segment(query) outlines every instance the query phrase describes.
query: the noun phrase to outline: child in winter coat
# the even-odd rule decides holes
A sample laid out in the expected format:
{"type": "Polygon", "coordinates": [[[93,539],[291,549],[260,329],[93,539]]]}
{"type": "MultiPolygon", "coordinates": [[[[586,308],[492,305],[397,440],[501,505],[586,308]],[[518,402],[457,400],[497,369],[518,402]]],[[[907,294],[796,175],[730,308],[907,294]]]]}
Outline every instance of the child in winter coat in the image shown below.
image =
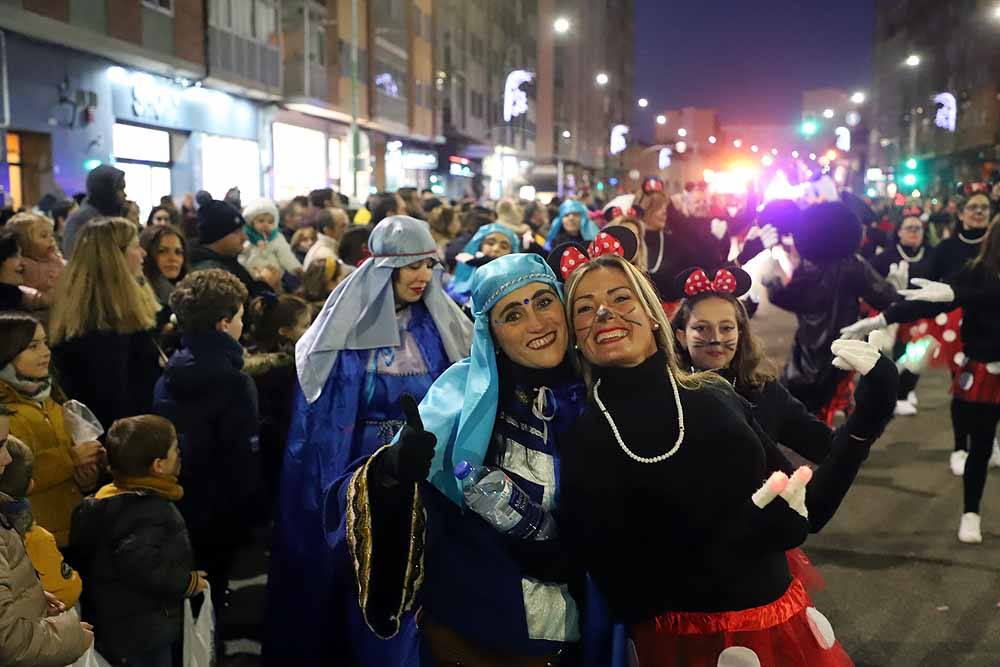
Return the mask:
{"type": "MultiPolygon", "coordinates": [[[[81,623],[74,614],[62,613],[64,605],[44,591],[20,535],[4,514],[0,514],[0,638],[0,665],[7,667],[60,667],[71,663],[80,658],[93,642],[92,627],[87,623],[81,623]]],[[[0,404],[0,484],[6,479],[6,468],[13,462],[9,452],[9,412],[0,404]]],[[[0,503],[10,503],[14,500],[0,491],[0,503]]]]}
{"type": "Polygon", "coordinates": [[[87,585],[83,598],[83,615],[97,626],[96,650],[112,664],[151,666],[170,665],[175,644],[179,643],[183,634],[183,601],[206,590],[205,573],[193,569],[193,555],[185,523],[175,504],[185,492],[178,482],[181,464],[176,431],[168,420],[149,414],[117,420],[110,428],[107,438],[108,457],[114,480],[87,499],[74,511],[70,542],[82,560],[81,565],[87,585]]]}
{"type": "Polygon", "coordinates": [[[0,501],[0,512],[21,536],[30,560],[42,583],[44,590],[53,595],[67,608],[75,606],[80,597],[82,584],[79,574],[64,560],[52,533],[35,523],[28,496],[34,483],[32,478],[33,472],[34,455],[30,448],[13,436],[9,436],[7,447],[12,460],[0,481],[0,493],[9,497],[10,501],[0,501]]]}
{"type": "Polygon", "coordinates": [[[6,225],[16,232],[18,244],[21,250],[23,271],[23,285],[38,291],[44,304],[51,305],[56,285],[65,265],[64,261],[57,247],[53,223],[45,217],[31,213],[21,213],[13,217],[6,225]]]}
{"type": "Polygon", "coordinates": [[[239,261],[253,276],[262,271],[265,267],[269,267],[282,275],[288,271],[300,276],[302,272],[302,264],[295,256],[287,240],[278,228],[278,210],[274,203],[268,200],[257,200],[243,209],[244,218],[246,222],[245,231],[249,239],[239,257],[239,261]]]}

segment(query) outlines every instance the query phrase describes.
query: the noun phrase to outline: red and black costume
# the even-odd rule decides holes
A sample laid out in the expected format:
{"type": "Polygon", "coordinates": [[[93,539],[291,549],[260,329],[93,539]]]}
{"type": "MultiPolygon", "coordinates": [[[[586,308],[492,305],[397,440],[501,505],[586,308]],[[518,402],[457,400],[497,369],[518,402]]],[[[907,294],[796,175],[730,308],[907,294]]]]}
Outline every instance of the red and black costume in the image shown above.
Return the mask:
{"type": "MultiPolygon", "coordinates": [[[[829,632],[810,630],[829,625],[811,605],[800,581],[791,576],[785,553],[822,528],[836,511],[892,411],[895,400],[895,366],[885,358],[859,383],[859,408],[834,438],[830,451],[807,488],[808,523],[782,503],[759,510],[747,500],[772,471],[794,469],[754,419],[748,404],[725,383],[707,383],[697,389],[678,388],[686,431],[676,454],[656,463],[642,463],[628,456],[618,444],[605,415],[592,398],[565,441],[574,445],[562,452],[560,527],[563,535],[606,598],[613,613],[627,624],[641,664],[715,667],[723,651],[752,650],[763,665],[824,667],[854,664],[829,632]]],[[[635,368],[594,368],[604,406],[615,422],[621,439],[638,457],[655,457],[668,451],[678,436],[679,417],[663,351],[659,351],[635,368]]]]}

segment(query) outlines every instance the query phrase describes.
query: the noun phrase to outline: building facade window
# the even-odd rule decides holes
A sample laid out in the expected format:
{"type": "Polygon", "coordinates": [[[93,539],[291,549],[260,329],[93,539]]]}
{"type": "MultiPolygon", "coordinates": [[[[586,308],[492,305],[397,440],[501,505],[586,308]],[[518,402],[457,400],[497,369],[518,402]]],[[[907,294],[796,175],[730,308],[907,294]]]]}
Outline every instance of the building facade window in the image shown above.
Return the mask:
{"type": "Polygon", "coordinates": [[[140,219],[145,219],[154,204],[159,202],[160,197],[171,192],[171,141],[169,132],[140,126],[121,123],[114,123],[112,136],[115,165],[125,173],[126,189],[127,197],[138,204],[140,211],[140,219]]]}
{"type": "Polygon", "coordinates": [[[209,0],[209,22],[213,27],[247,39],[277,47],[278,43],[278,31],[277,4],[274,0],[209,0]]]}
{"type": "Polygon", "coordinates": [[[162,12],[171,16],[173,15],[173,0],[142,0],[142,5],[149,8],[162,12]]]}

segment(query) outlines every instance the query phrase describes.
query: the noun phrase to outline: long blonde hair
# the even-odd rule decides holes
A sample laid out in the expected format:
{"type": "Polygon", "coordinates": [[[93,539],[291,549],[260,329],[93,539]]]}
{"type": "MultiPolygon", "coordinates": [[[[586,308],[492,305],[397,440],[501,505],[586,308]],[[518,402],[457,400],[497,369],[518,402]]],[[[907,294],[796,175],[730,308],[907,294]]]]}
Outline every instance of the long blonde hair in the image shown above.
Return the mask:
{"type": "Polygon", "coordinates": [[[676,357],[674,336],[672,328],[663,311],[661,303],[652,285],[639,269],[624,259],[614,255],[605,255],[592,260],[583,265],[571,274],[566,285],[565,307],[572,349],[576,363],[590,391],[593,386],[593,373],[591,365],[576,348],[576,333],[573,325],[573,305],[579,284],[584,276],[598,268],[617,269],[624,274],[630,286],[639,299],[649,319],[659,325],[652,332],[658,349],[664,351],[667,361],[667,371],[672,373],[678,384],[689,390],[697,389],[708,383],[722,382],[716,374],[703,372],[690,373],[680,368],[676,357]]]}
{"type": "Polygon", "coordinates": [[[53,345],[96,331],[112,331],[125,334],[154,328],[156,314],[160,307],[151,289],[141,284],[129,269],[125,254],[130,245],[137,240],[137,227],[125,218],[99,218],[87,224],[80,233],[71,258],[59,280],[50,322],[50,339],[53,345]]]}

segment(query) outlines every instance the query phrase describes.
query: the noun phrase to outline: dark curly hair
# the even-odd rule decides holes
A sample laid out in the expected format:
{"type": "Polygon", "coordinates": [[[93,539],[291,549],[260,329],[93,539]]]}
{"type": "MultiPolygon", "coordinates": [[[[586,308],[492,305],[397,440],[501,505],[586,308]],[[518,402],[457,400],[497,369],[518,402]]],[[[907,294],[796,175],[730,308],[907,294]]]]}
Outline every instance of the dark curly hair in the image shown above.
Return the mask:
{"type": "Polygon", "coordinates": [[[170,305],[177,318],[182,331],[188,333],[212,331],[220,320],[233,318],[248,299],[248,291],[241,281],[234,275],[222,269],[208,269],[191,273],[178,283],[170,298],[170,305]]]}

